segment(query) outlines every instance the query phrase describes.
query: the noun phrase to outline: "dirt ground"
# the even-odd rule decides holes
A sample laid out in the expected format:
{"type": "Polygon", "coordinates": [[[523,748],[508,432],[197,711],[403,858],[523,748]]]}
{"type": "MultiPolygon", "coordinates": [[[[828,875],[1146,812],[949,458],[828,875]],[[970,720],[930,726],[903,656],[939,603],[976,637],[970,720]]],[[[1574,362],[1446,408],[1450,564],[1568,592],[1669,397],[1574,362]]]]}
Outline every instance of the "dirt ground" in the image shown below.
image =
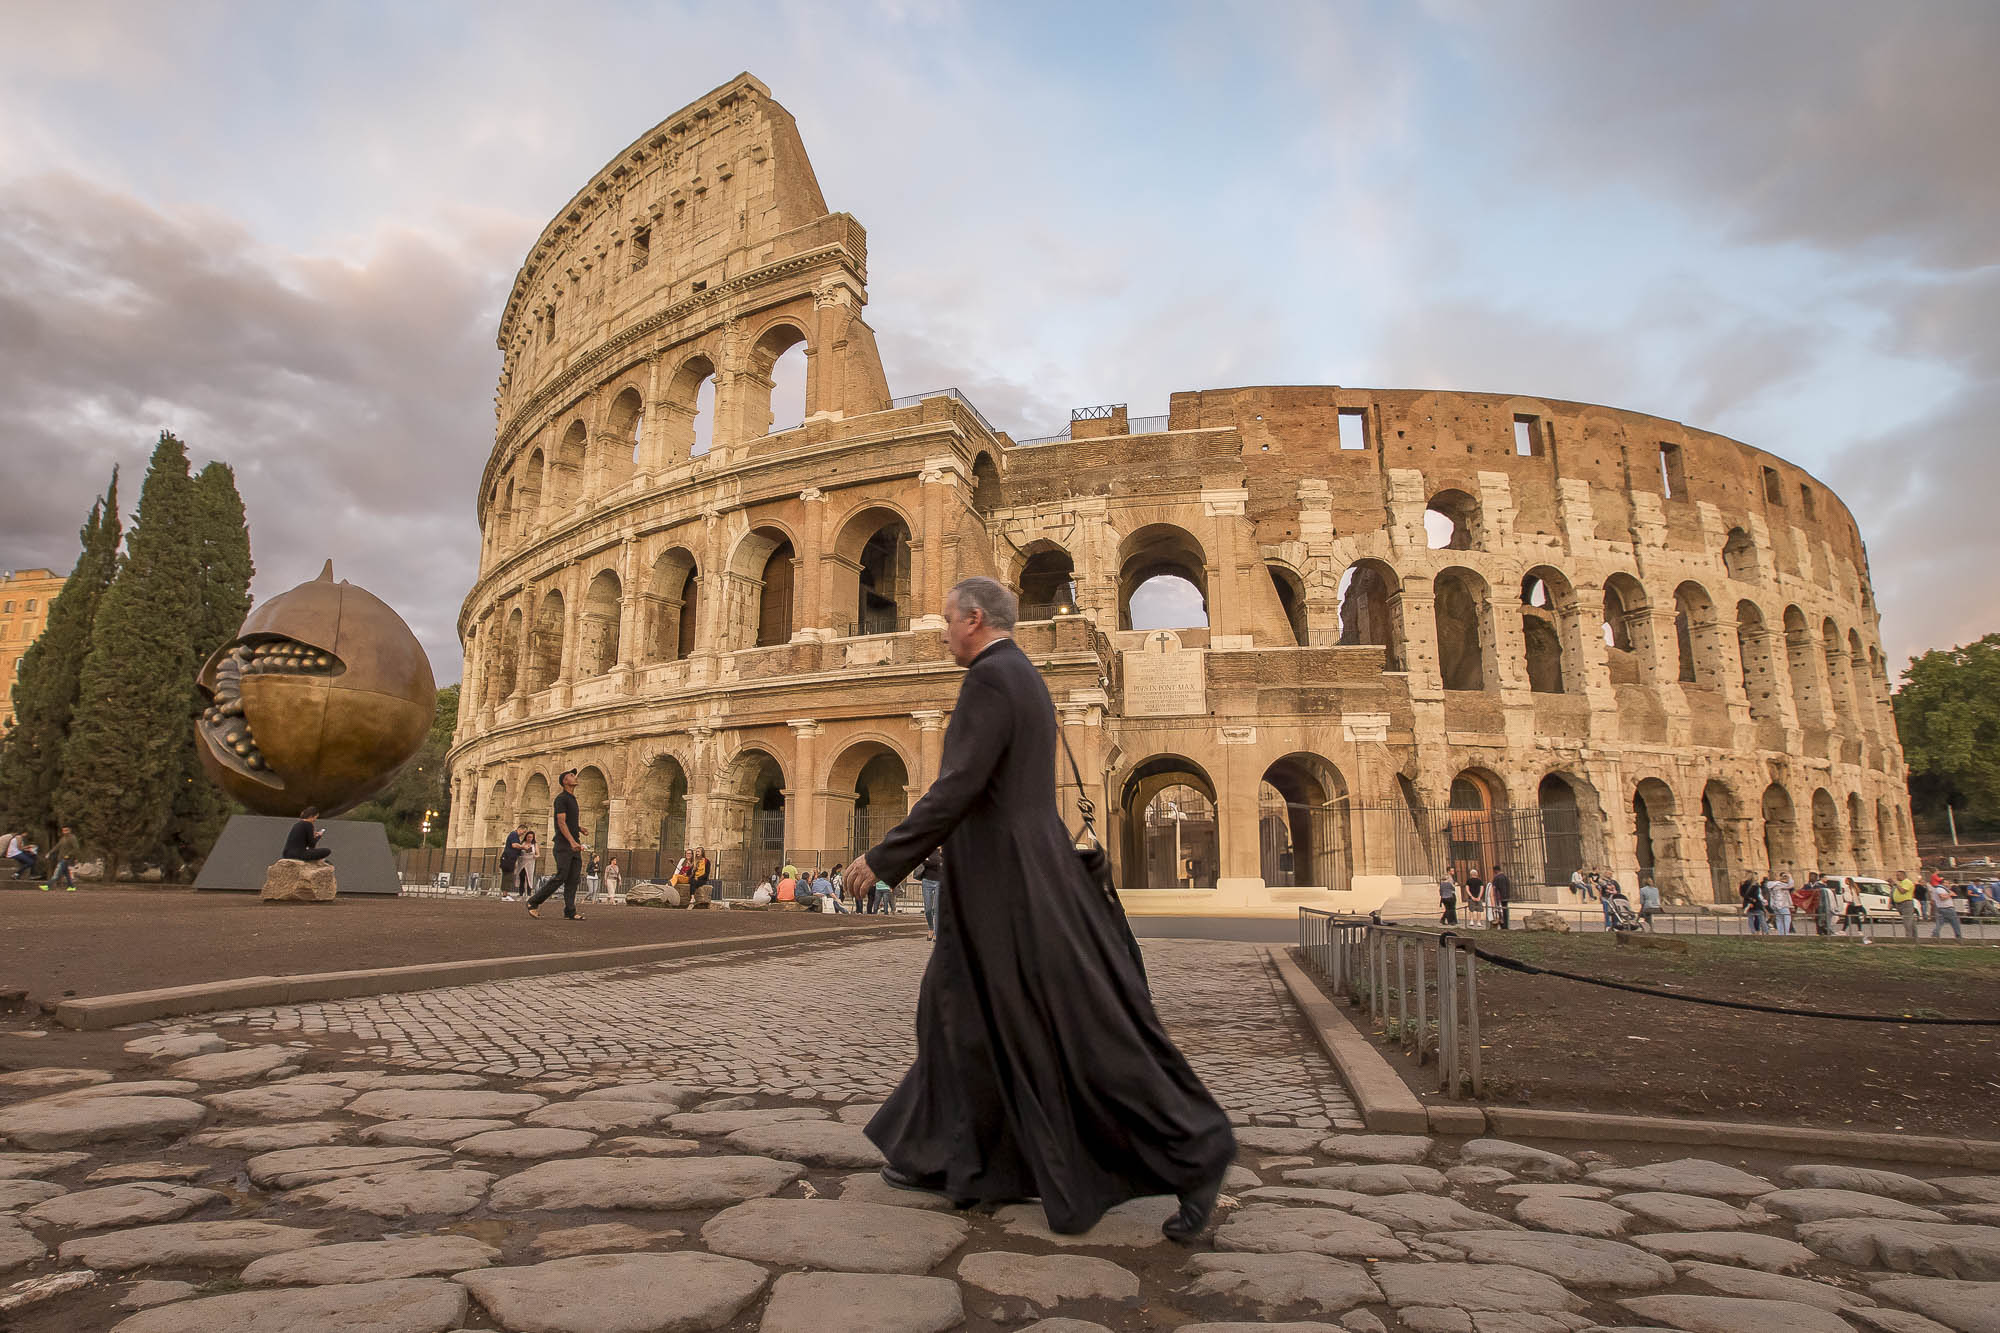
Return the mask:
{"type": "MultiPolygon", "coordinates": [[[[2000,1136],[2000,1027],[1950,1027],[1805,1019],[1687,1004],[1480,964],[1481,1047],[1489,1102],[1546,1108],[1776,1122],[1988,1138],[2000,1136]]],[[[1696,995],[1853,1014],[2000,1018],[2000,946],[1943,946],[1692,937],[1686,953],[1620,948],[1609,935],[1487,934],[1477,942],[1488,951],[1538,965],[1696,995]]],[[[1438,1102],[1436,1066],[1391,1058],[1418,1095],[1438,1102]]]]}
{"type": "MultiPolygon", "coordinates": [[[[84,889],[74,892],[0,891],[0,991],[25,987],[32,1002],[108,994],[240,977],[383,967],[813,929],[840,931],[887,926],[887,918],[737,910],[695,911],[584,905],[582,922],[564,922],[559,900],[545,905],[541,919],[529,919],[522,904],[487,900],[352,897],[324,904],[266,905],[253,895],[173,889],[84,889]]],[[[921,918],[904,916],[902,928],[921,925],[921,918]]]]}

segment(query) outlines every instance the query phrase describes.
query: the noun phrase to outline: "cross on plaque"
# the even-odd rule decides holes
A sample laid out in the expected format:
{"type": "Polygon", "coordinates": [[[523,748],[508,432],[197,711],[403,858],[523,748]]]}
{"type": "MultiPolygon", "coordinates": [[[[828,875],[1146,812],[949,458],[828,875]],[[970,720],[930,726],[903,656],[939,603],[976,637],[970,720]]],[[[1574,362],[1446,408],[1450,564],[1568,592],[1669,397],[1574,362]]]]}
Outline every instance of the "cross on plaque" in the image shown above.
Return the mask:
{"type": "Polygon", "coordinates": [[[1166,652],[1168,645],[1172,643],[1174,636],[1162,630],[1153,637],[1153,642],[1159,645],[1162,652],[1166,652]]]}

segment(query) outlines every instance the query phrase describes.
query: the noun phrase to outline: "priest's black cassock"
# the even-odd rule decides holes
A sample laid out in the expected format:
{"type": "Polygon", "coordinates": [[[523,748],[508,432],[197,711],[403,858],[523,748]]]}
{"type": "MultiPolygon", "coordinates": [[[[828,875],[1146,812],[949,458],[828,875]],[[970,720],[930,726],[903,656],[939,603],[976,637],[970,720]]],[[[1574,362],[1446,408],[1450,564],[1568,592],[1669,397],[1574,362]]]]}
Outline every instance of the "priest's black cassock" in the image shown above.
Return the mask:
{"type": "Polygon", "coordinates": [[[1051,698],[1038,671],[1012,639],[1002,638],[980,652],[968,669],[946,733],[939,776],[905,819],[865,855],[880,879],[896,884],[943,842],[945,869],[934,950],[919,991],[916,1062],[865,1130],[895,1169],[932,1181],[958,1201],[996,1201],[1040,1196],[1053,1231],[1087,1231],[1108,1208],[1137,1196],[1193,1194],[1218,1177],[1235,1155],[1228,1119],[1167,1035],[1156,1013],[1123,916],[1082,868],[1056,802],[1056,722],[1051,698]]]}

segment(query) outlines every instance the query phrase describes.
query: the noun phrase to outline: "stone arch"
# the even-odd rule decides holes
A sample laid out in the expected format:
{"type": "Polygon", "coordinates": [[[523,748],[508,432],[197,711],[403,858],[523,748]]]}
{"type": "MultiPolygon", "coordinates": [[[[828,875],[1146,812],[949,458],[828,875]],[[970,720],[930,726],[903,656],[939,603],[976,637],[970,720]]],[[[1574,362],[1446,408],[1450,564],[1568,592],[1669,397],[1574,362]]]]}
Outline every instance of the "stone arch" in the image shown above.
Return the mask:
{"type": "Polygon", "coordinates": [[[506,476],[496,480],[489,494],[486,510],[486,535],[495,551],[505,551],[512,546],[512,535],[515,485],[510,471],[506,476]]]}
{"type": "Polygon", "coordinates": [[[747,434],[750,438],[792,430],[802,425],[811,409],[808,403],[808,370],[812,351],[806,331],[790,318],[785,316],[764,329],[750,349],[749,381],[759,395],[745,405],[747,434]]]}
{"type": "Polygon", "coordinates": [[[1736,902],[1735,885],[1741,868],[1733,832],[1742,820],[1740,804],[1731,788],[1720,779],[1709,779],[1704,786],[1701,802],[1705,857],[1709,876],[1710,901],[1720,903],[1736,902]]]}
{"type": "Polygon", "coordinates": [[[1031,543],[1022,550],[1026,558],[1015,587],[1020,601],[1019,620],[1047,620],[1066,607],[1072,613],[1076,608],[1074,559],[1068,551],[1053,541],[1042,539],[1031,543]]]}
{"type": "Polygon", "coordinates": [[[867,851],[908,814],[911,786],[911,758],[887,736],[872,734],[851,739],[831,761],[823,788],[827,799],[827,827],[818,845],[850,859],[867,851]]]}
{"type": "Polygon", "coordinates": [[[716,365],[706,354],[697,353],[684,359],[671,376],[661,406],[660,439],[664,457],[671,460],[705,456],[715,444],[715,407],[716,365]]]}
{"type": "Polygon", "coordinates": [[[1319,755],[1295,751],[1268,765],[1259,784],[1258,823],[1261,875],[1267,886],[1308,887],[1343,890],[1351,886],[1352,860],[1348,787],[1337,767],[1319,755]]]}
{"type": "Polygon", "coordinates": [[[915,602],[912,575],[912,525],[900,508],[874,502],[859,509],[844,520],[834,544],[833,581],[829,603],[835,610],[836,623],[848,635],[887,634],[909,628],[915,602]]]}
{"type": "Polygon", "coordinates": [[[613,669],[620,660],[620,620],[622,608],[622,586],[617,574],[611,569],[602,569],[592,579],[587,588],[579,616],[578,658],[580,673],[588,677],[600,676],[613,669]]]}
{"type": "Polygon", "coordinates": [[[602,856],[608,847],[610,790],[607,777],[601,768],[593,764],[579,768],[575,795],[578,805],[577,826],[580,838],[586,848],[602,856]]]}
{"type": "Polygon", "coordinates": [[[741,884],[760,877],[782,864],[787,848],[788,781],[782,759],[770,748],[754,743],[741,748],[719,772],[713,798],[719,809],[718,825],[723,841],[713,858],[727,880],[741,884]]]}
{"type": "Polygon", "coordinates": [[[1847,825],[1851,854],[1847,868],[1859,873],[1865,873],[1870,867],[1876,846],[1863,799],[1859,793],[1849,792],[1846,803],[1847,825]]]}
{"type": "Polygon", "coordinates": [[[670,661],[686,659],[695,649],[699,613],[700,577],[698,564],[692,552],[677,544],[663,551],[654,561],[649,574],[646,593],[646,656],[648,661],[670,661]]]}
{"type": "Polygon", "coordinates": [[[480,813],[481,840],[486,847],[500,847],[513,827],[513,813],[508,804],[508,790],[504,777],[493,781],[486,794],[480,813]]]}
{"type": "Polygon", "coordinates": [[[517,605],[506,616],[503,633],[488,648],[488,689],[484,697],[498,703],[514,693],[519,682],[519,667],[524,621],[523,611],[517,605]]]}
{"type": "MultiPolygon", "coordinates": [[[[1742,686],[1753,718],[1762,724],[1775,725],[1781,721],[1778,688],[1778,673],[1773,646],[1773,636],[1758,605],[1746,599],[1737,604],[1737,642],[1742,686]]],[[[1760,742],[1781,739],[1774,733],[1760,736],[1760,742]]],[[[1766,745],[1765,748],[1782,748],[1782,745],[1766,745]]]]}
{"type": "Polygon", "coordinates": [[[1721,560],[1728,577],[1739,582],[1754,583],[1760,580],[1758,553],[1754,541],[1743,527],[1732,527],[1721,552],[1721,560]]]}
{"type": "Polygon", "coordinates": [[[1480,527],[1480,508],[1478,500],[1464,490],[1446,489],[1434,494],[1427,503],[1425,517],[1427,544],[1430,549],[1470,550],[1482,548],[1483,542],[1480,527]]]}
{"type": "Polygon", "coordinates": [[[539,851],[538,873],[545,873],[541,868],[550,865],[552,828],[552,806],[550,781],[546,775],[537,772],[530,775],[523,784],[515,822],[536,834],[539,851]]]}
{"type": "Polygon", "coordinates": [[[1720,674],[1718,669],[1719,649],[1716,639],[1718,628],[1714,602],[1703,585],[1691,580],[1680,583],[1675,592],[1675,625],[1678,677],[1681,683],[1711,689],[1719,686],[1720,674]]]}
{"type": "Polygon", "coordinates": [[[1764,848],[1766,856],[1766,870],[1773,874],[1798,867],[1800,856],[1794,803],[1790,794],[1781,784],[1774,782],[1765,787],[1760,804],[1764,830],[1764,848]]]}
{"type": "Polygon", "coordinates": [[[545,689],[557,682],[561,673],[566,626],[565,619],[565,601],[560,590],[551,588],[544,593],[528,636],[526,686],[527,692],[532,693],[545,689]]]}
{"type": "Polygon", "coordinates": [[[1564,573],[1550,566],[1536,566],[1523,575],[1520,602],[1526,671],[1531,691],[1541,693],[1580,692],[1581,681],[1576,677],[1582,660],[1575,592],[1564,573]]]}
{"type": "Polygon", "coordinates": [[[972,497],[973,508],[983,515],[989,514],[1001,505],[1003,497],[1001,477],[996,461],[990,451],[980,450],[974,457],[972,469],[973,492],[972,497]]]}
{"type": "Polygon", "coordinates": [[[1848,862],[1838,807],[1830,791],[1822,787],[1814,790],[1811,801],[1816,869],[1824,871],[1834,870],[1848,862]]]}
{"type": "Polygon", "coordinates": [[[1452,567],[1435,575],[1433,608],[1438,649],[1438,667],[1442,687],[1447,690],[1477,691],[1489,688],[1493,679],[1488,669],[1486,649],[1491,640],[1489,626],[1490,606],[1486,581],[1468,568],[1452,567]]]}
{"type": "Polygon", "coordinates": [[[725,650],[771,646],[790,641],[795,621],[794,596],[797,560],[792,536],[781,526],[767,522],[748,531],[737,541],[729,560],[724,588],[723,621],[725,650]]]}
{"type": "Polygon", "coordinates": [[[1263,562],[1265,570],[1271,581],[1292,640],[1291,646],[1307,647],[1310,641],[1307,620],[1306,596],[1304,583],[1297,571],[1280,561],[1268,559],[1263,562]]]}
{"type": "Polygon", "coordinates": [[[1598,841],[1595,828],[1587,830],[1586,822],[1595,823],[1595,798],[1592,792],[1587,807],[1583,794],[1589,787],[1573,774],[1564,771],[1551,771],[1543,776],[1537,786],[1536,801],[1542,822],[1542,866],[1538,868],[1543,883],[1560,886],[1567,883],[1574,872],[1596,863],[1590,847],[1598,841]]]}
{"type": "Polygon", "coordinates": [[[524,543],[543,521],[542,508],[545,481],[546,461],[543,450],[538,447],[529,452],[512,484],[513,488],[510,508],[513,515],[510,527],[513,538],[517,543],[524,543]]]}
{"type": "Polygon", "coordinates": [[[571,421],[561,437],[550,463],[549,505],[556,515],[561,515],[587,495],[589,452],[588,444],[589,432],[584,421],[579,418],[571,421]]]}
{"type": "Polygon", "coordinates": [[[599,453],[597,490],[610,490],[629,481],[641,463],[645,413],[643,397],[637,386],[627,385],[613,399],[606,413],[604,438],[599,453]]]}
{"type": "MultiPolygon", "coordinates": [[[[688,850],[688,799],[690,784],[686,768],[675,755],[661,754],[653,757],[643,770],[635,791],[635,807],[632,840],[638,848],[652,847],[654,854],[652,877],[658,880],[669,875],[682,852],[688,850]]],[[[630,869],[637,875],[637,865],[630,869]]]]}
{"type": "Polygon", "coordinates": [[[1650,603],[1642,584],[1630,574],[1618,571],[1605,580],[1602,619],[1602,632],[1606,648],[1607,669],[1612,685],[1639,684],[1649,675],[1648,669],[1651,634],[1648,616],[1650,603]]]}
{"type": "Polygon", "coordinates": [[[1663,889],[1680,886],[1679,866],[1680,861],[1676,804],[1671,788],[1659,778],[1645,777],[1635,783],[1632,803],[1635,861],[1641,883],[1649,879],[1663,889]]]}
{"type": "MultiPolygon", "coordinates": [[[[1185,529],[1170,523],[1154,523],[1137,529],[1119,544],[1118,612],[1120,629],[1150,628],[1189,628],[1189,624],[1135,624],[1131,601],[1141,588],[1157,579],[1177,579],[1190,586],[1200,602],[1201,625],[1207,625],[1208,593],[1206,556],[1198,540],[1185,529]]],[[[1166,619],[1187,619],[1170,615],[1166,619]]]]}
{"type": "Polygon", "coordinates": [[[1134,766],[1123,785],[1120,809],[1123,838],[1122,878],[1129,889],[1212,887],[1220,863],[1216,792],[1205,768],[1177,754],[1153,755],[1134,766]],[[1193,874],[1186,873],[1191,860],[1193,874]]]}
{"type": "Polygon", "coordinates": [[[1382,561],[1366,558],[1349,566],[1338,583],[1340,642],[1342,646],[1373,645],[1385,648],[1384,670],[1402,671],[1405,658],[1402,613],[1402,582],[1394,569],[1382,561]]]}
{"type": "Polygon", "coordinates": [[[1822,621],[1821,640],[1829,702],[1838,729],[1848,734],[1841,737],[1841,761],[1856,764],[1862,762],[1862,746],[1859,737],[1862,721],[1856,705],[1857,695],[1850,671],[1845,639],[1838,625],[1830,616],[1822,621]]]}
{"type": "MultiPolygon", "coordinates": [[[[1512,842],[1506,835],[1504,814],[1509,804],[1505,782],[1490,770],[1480,767],[1462,769],[1450,782],[1447,793],[1447,817],[1449,833],[1449,867],[1461,882],[1475,869],[1488,878],[1496,866],[1505,867],[1512,842]]],[[[1513,866],[1511,872],[1516,878],[1525,878],[1525,867],[1513,866]]]]}

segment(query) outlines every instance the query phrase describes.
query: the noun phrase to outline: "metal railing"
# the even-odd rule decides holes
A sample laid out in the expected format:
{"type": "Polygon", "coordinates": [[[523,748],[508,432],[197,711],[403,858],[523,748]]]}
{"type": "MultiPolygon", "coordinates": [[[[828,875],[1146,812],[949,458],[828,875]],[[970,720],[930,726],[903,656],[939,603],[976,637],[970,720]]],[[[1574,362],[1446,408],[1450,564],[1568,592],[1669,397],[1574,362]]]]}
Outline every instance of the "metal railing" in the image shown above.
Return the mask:
{"type": "Polygon", "coordinates": [[[955,387],[948,387],[892,398],[889,406],[893,409],[915,406],[928,399],[939,398],[948,398],[960,403],[991,435],[999,433],[973,403],[965,393],[955,387]]]}
{"type": "Polygon", "coordinates": [[[1407,926],[1387,925],[1375,919],[1300,908],[1300,952],[1336,993],[1368,1011],[1370,1028],[1421,1065],[1436,1061],[1440,1091],[1451,1097],[1482,1096],[1484,1089],[1479,1028],[1477,961],[1467,942],[1453,934],[1407,926]]]}

